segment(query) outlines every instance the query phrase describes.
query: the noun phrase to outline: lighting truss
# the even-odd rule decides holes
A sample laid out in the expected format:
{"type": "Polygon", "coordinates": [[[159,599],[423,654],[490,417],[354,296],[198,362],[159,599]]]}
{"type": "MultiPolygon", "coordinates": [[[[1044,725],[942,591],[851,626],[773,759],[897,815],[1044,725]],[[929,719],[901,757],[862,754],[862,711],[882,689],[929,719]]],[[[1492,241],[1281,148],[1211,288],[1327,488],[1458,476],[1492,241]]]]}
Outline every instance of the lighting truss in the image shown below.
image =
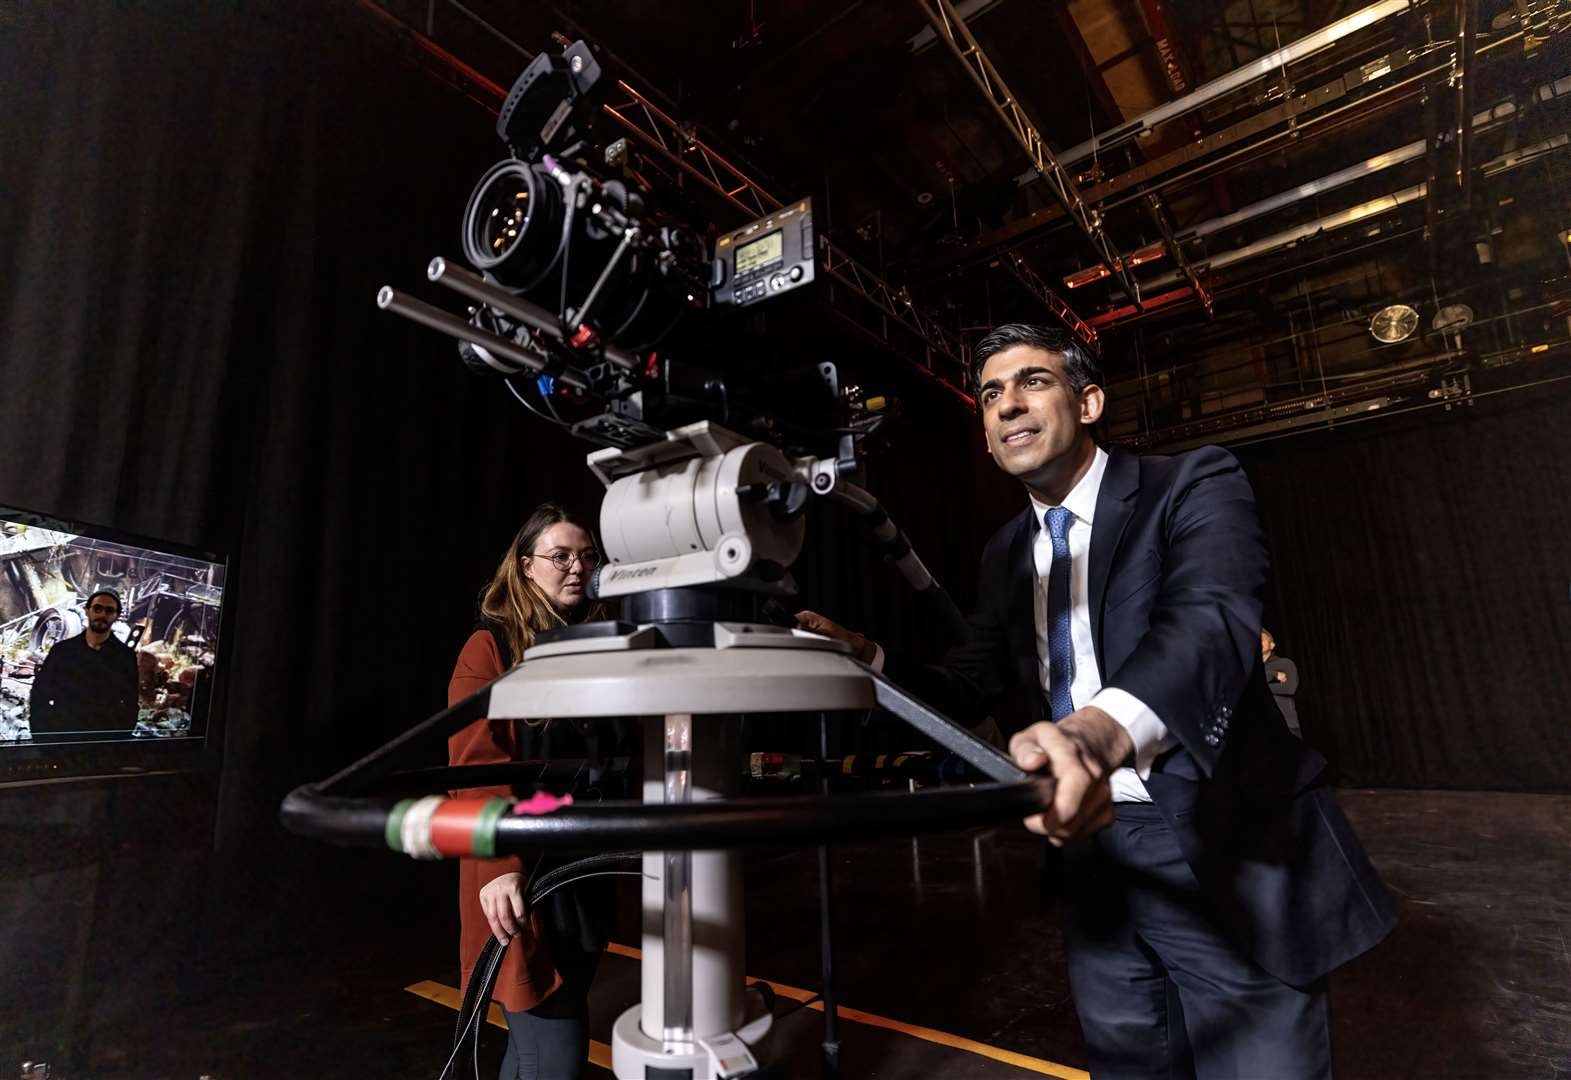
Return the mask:
{"type": "Polygon", "coordinates": [[[914,304],[904,289],[895,289],[843,251],[821,236],[823,253],[822,270],[831,275],[863,299],[922,339],[928,346],[928,363],[922,366],[923,371],[939,380],[970,403],[973,399],[959,387],[965,384],[968,352],[964,341],[914,304]],[[951,362],[957,368],[948,376],[939,373],[932,365],[934,354],[951,362]]]}
{"type": "Polygon", "coordinates": [[[949,0],[916,0],[938,35],[949,47],[1026,153],[1033,167],[1047,185],[1064,210],[1090,244],[1103,264],[1110,268],[1124,290],[1138,306],[1140,302],[1139,288],[1104,229],[1100,213],[1086,204],[1071,177],[1061,165],[949,0]]]}
{"type": "Polygon", "coordinates": [[[1208,318],[1213,315],[1213,299],[1186,256],[1180,243],[1175,237],[1160,197],[1153,191],[1147,194],[1147,207],[1163,239],[1165,246],[1189,284],[1195,296],[1203,306],[1208,318]]]}
{"type": "Polygon", "coordinates": [[[1090,348],[1100,349],[1097,331],[1082,319],[1018,255],[1009,254],[1002,257],[1000,262],[1022,286],[1045,306],[1090,348]]]}
{"type": "Polygon", "coordinates": [[[603,110],[647,147],[688,175],[720,195],[750,217],[762,217],[785,205],[700,139],[695,128],[678,122],[624,81],[617,80],[619,96],[615,103],[603,105],[603,110]]]}
{"type": "MultiPolygon", "coordinates": [[[[606,112],[650,150],[752,217],[761,217],[784,204],[701,140],[692,127],[682,125],[625,82],[617,82],[621,97],[616,104],[603,106],[606,112]]],[[[820,231],[817,239],[823,255],[822,269],[919,337],[928,351],[928,363],[920,366],[932,375],[932,354],[942,357],[964,372],[967,354],[963,340],[914,304],[904,289],[898,289],[861,264],[820,231]]]]}

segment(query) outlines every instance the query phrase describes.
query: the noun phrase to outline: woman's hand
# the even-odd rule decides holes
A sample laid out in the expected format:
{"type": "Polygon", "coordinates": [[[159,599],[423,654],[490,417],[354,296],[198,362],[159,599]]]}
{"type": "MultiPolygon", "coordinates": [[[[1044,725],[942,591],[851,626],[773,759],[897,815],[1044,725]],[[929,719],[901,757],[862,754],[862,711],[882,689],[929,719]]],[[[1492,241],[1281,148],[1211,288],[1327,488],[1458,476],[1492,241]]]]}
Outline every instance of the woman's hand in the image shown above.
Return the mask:
{"type": "Polygon", "coordinates": [[[524,915],[523,874],[516,872],[503,874],[482,886],[479,892],[480,904],[491,930],[499,942],[504,946],[519,933],[520,923],[524,915]]]}

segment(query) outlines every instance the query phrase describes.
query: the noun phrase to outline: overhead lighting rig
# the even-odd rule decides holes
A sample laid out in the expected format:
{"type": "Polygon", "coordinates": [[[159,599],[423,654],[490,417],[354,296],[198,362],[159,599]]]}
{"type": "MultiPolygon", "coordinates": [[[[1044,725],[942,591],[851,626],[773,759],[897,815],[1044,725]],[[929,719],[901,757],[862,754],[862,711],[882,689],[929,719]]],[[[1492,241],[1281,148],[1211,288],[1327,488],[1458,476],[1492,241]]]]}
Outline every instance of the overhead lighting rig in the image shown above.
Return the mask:
{"type": "Polygon", "coordinates": [[[1063,209],[1092,247],[1103,264],[1110,268],[1124,290],[1138,308],[1141,303],[1139,287],[1104,228],[1100,212],[1084,201],[1071,175],[1059,162],[1006,83],[949,0],[916,0],[941,40],[945,42],[1024,150],[1035,171],[1048,186],[1063,209]]]}
{"type": "Polygon", "coordinates": [[[1149,192],[1146,198],[1147,208],[1155,224],[1162,236],[1164,245],[1187,280],[1195,297],[1201,304],[1208,318],[1213,315],[1213,299],[1184,252],[1181,244],[1174,234],[1159,196],[1154,192],[1149,192]]]}
{"type": "Polygon", "coordinates": [[[1017,255],[1010,254],[1002,257],[996,265],[1003,265],[1019,284],[1035,297],[1045,306],[1089,348],[1100,349],[1097,331],[1082,319],[1017,255]]]}

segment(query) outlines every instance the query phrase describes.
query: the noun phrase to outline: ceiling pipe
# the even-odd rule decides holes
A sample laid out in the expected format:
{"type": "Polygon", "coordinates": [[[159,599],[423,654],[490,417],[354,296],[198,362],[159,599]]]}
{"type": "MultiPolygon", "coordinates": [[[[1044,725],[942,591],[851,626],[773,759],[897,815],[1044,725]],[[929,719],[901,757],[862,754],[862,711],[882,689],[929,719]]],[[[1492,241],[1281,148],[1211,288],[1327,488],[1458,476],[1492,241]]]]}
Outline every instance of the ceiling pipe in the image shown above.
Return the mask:
{"type": "MultiPolygon", "coordinates": [[[[1323,232],[1333,231],[1426,197],[1428,185],[1420,183],[1277,233],[1240,248],[1199,261],[1196,270],[1212,273],[1251,259],[1271,253],[1323,232]]],[[[1563,134],[1511,152],[1484,164],[1481,169],[1491,175],[1536,159],[1545,153],[1571,146],[1571,136],[1563,134]]],[[[1145,282],[1143,288],[1150,290],[1177,283],[1184,277],[1179,273],[1168,273],[1145,282]]],[[[1098,319],[1091,319],[1092,325],[1101,325],[1098,319]]]]}
{"type": "MultiPolygon", "coordinates": [[[[1179,231],[1176,238],[1180,244],[1195,241],[1337,189],[1381,171],[1423,158],[1427,140],[1419,139],[1241,208],[1229,214],[1207,220],[1179,231]]],[[[1490,108],[1474,114],[1472,124],[1475,131],[1503,121],[1517,113],[1516,103],[1508,99],[1490,108]]],[[[1571,75],[1566,75],[1552,83],[1541,84],[1531,95],[1533,100],[1544,101],[1571,94],[1571,75]]],[[[1081,284],[1107,276],[1099,267],[1086,267],[1065,276],[1065,281],[1081,284]]]]}
{"type": "MultiPolygon", "coordinates": [[[[1390,194],[1366,201],[1292,228],[1281,231],[1247,245],[1200,261],[1198,266],[1210,274],[1245,261],[1270,253],[1320,233],[1342,228],[1425,197],[1428,185],[1420,183],[1390,194]]],[[[1146,288],[1155,288],[1181,280],[1181,275],[1173,273],[1159,276],[1146,284],[1146,288]]]]}
{"type": "Polygon", "coordinates": [[[1472,130],[1475,125],[1467,121],[1472,115],[1476,74],[1476,40],[1477,8],[1475,0],[1457,0],[1456,17],[1458,24],[1458,38],[1453,76],[1456,90],[1456,116],[1454,134],[1456,157],[1455,181],[1457,189],[1457,205],[1464,211],[1470,207],[1472,162],[1472,130]]]}
{"type": "Polygon", "coordinates": [[[1096,330],[1083,320],[1017,255],[1010,254],[999,261],[1025,290],[1038,299],[1058,319],[1090,348],[1100,350],[1096,330]]]}
{"type": "MultiPolygon", "coordinates": [[[[1426,140],[1419,139],[1283,192],[1248,205],[1232,213],[1197,224],[1177,233],[1180,243],[1198,240],[1266,214],[1326,193],[1373,174],[1423,157],[1426,140]]],[[[1509,119],[1517,113],[1516,101],[1508,99],[1473,115],[1472,126],[1476,132],[1509,119]]],[[[1571,73],[1551,83],[1540,84],[1530,95],[1532,100],[1543,102],[1571,94],[1571,73]]]]}
{"type": "MultiPolygon", "coordinates": [[[[1413,7],[1413,0],[1381,0],[1374,4],[1334,22],[1201,86],[1189,94],[1159,106],[1120,126],[1083,142],[1058,155],[1059,163],[1067,167],[1124,143],[1144,136],[1162,124],[1189,113],[1258,79],[1277,74],[1284,68],[1347,37],[1413,7]]],[[[1036,179],[1034,171],[1016,176],[1016,183],[1022,186],[1036,179]]]]}

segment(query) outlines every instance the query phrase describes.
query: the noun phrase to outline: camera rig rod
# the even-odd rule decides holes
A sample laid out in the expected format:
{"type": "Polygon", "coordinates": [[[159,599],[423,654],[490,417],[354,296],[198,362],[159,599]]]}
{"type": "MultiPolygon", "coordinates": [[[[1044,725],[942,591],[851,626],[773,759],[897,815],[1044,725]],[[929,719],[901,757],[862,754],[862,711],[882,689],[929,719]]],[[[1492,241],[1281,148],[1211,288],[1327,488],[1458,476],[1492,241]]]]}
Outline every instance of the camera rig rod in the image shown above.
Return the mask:
{"type": "MultiPolygon", "coordinates": [[[[477,327],[441,309],[409,296],[385,285],[378,291],[377,304],[380,309],[389,311],[460,340],[478,346],[483,360],[502,374],[509,375],[524,370],[539,373],[547,366],[547,362],[524,347],[477,327]]],[[[558,380],[576,389],[588,389],[588,383],[581,375],[565,369],[557,375],[558,380]]]]}
{"type": "MultiPolygon", "coordinates": [[[[432,259],[427,269],[427,276],[432,282],[443,285],[475,301],[489,305],[531,327],[565,347],[572,347],[559,318],[546,309],[530,302],[439,256],[432,259]]],[[[626,349],[607,343],[604,347],[604,358],[623,370],[632,371],[641,366],[638,357],[626,349]]],[[[465,331],[460,338],[473,341],[472,327],[458,319],[465,331]]],[[[571,385],[576,385],[564,378],[571,385]]]]}

